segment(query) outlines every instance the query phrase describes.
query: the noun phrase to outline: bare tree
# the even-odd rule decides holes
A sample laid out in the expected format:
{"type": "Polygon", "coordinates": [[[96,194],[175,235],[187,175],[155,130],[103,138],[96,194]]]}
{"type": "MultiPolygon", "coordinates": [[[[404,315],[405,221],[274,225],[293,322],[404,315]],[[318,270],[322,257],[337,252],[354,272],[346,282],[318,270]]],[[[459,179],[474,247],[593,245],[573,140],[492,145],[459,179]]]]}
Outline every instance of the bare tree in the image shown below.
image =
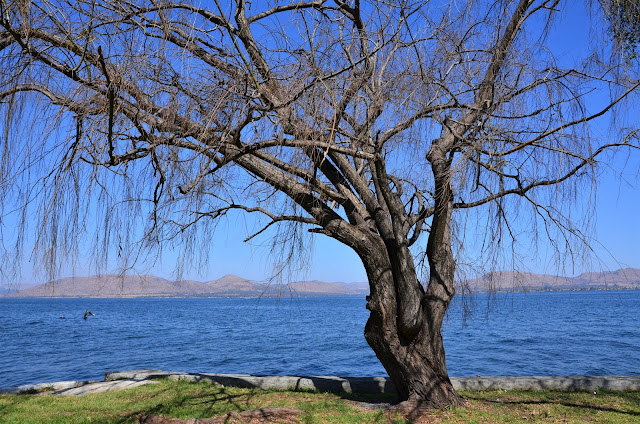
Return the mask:
{"type": "Polygon", "coordinates": [[[485,219],[489,244],[497,245],[517,239],[513,228],[527,211],[540,226],[537,232],[570,249],[584,234],[572,223],[569,205],[577,187],[593,185],[597,161],[606,150],[638,147],[636,133],[621,131],[619,137],[603,140],[593,136],[592,122],[632,98],[640,83],[629,76],[637,69],[613,65],[595,50],[575,63],[562,63],[545,44],[547,28],[566,5],[558,0],[463,2],[395,1],[215,1],[200,5],[198,1],[0,0],[2,25],[0,32],[0,98],[3,117],[1,181],[4,214],[18,208],[25,229],[32,211],[37,217],[37,253],[53,268],[61,256],[75,255],[83,237],[92,236],[99,252],[117,251],[124,258],[142,250],[130,246],[158,247],[175,242],[193,249],[197,241],[207,242],[216,219],[234,210],[265,216],[265,228],[303,229],[328,236],[352,248],[363,262],[370,286],[365,337],[398,389],[401,398],[438,407],[463,403],[448,378],[440,326],[455,291],[456,256],[465,241],[460,229],[472,210],[485,219]],[[419,281],[418,260],[428,266],[427,281],[419,281]]]}
{"type": "Polygon", "coordinates": [[[619,49],[621,49],[628,60],[632,60],[637,58],[637,46],[640,41],[640,5],[637,1],[631,0],[599,0],[605,13],[605,17],[609,23],[609,29],[611,34],[619,49]]]}

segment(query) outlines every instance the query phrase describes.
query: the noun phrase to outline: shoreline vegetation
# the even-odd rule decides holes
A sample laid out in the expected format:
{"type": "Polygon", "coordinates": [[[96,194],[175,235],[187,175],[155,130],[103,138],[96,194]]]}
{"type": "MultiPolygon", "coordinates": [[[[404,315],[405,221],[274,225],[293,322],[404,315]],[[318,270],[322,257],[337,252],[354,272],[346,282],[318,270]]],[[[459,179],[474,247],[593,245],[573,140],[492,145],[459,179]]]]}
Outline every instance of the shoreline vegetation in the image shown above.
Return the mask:
{"type": "MultiPolygon", "coordinates": [[[[345,283],[341,282],[333,283],[315,280],[278,284],[252,281],[235,275],[227,275],[217,280],[202,282],[189,280],[173,281],[151,275],[115,275],[107,274],[84,277],[73,277],[61,279],[27,288],[23,290],[9,292],[5,289],[5,295],[0,297],[18,298],[31,297],[60,298],[84,298],[195,297],[285,297],[363,296],[368,294],[368,282],[345,283]]],[[[501,271],[486,274],[478,278],[466,280],[458,285],[458,292],[484,293],[489,292],[532,292],[640,289],[640,269],[628,268],[615,271],[584,273],[575,277],[567,277],[523,272],[501,271]]]]}
{"type": "Polygon", "coordinates": [[[312,391],[282,391],[228,387],[201,382],[160,379],[156,383],[119,391],[75,397],[53,396],[45,392],[14,395],[0,395],[0,422],[41,423],[136,423],[141,417],[156,416],[178,419],[209,418],[219,417],[215,422],[254,423],[274,422],[243,417],[256,417],[256,413],[244,411],[278,411],[282,414],[276,422],[293,423],[398,423],[511,423],[523,421],[577,423],[636,423],[640,415],[640,392],[570,392],[541,390],[531,391],[509,391],[461,392],[467,404],[463,407],[452,407],[445,410],[422,410],[406,411],[394,405],[395,397],[389,394],[341,393],[335,394],[312,391]]]}

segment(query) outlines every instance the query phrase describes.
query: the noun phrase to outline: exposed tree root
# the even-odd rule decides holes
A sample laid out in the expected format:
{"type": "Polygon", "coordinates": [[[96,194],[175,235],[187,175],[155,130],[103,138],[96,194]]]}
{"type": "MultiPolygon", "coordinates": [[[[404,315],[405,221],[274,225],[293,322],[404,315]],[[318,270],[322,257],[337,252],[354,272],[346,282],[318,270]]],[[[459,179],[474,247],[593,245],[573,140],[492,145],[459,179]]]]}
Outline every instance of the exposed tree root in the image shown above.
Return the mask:
{"type": "Polygon", "coordinates": [[[409,421],[418,424],[431,422],[430,417],[435,410],[440,409],[445,409],[454,406],[468,406],[467,401],[460,397],[458,403],[443,405],[428,401],[414,399],[410,399],[388,407],[386,408],[389,418],[397,413],[409,421]]]}

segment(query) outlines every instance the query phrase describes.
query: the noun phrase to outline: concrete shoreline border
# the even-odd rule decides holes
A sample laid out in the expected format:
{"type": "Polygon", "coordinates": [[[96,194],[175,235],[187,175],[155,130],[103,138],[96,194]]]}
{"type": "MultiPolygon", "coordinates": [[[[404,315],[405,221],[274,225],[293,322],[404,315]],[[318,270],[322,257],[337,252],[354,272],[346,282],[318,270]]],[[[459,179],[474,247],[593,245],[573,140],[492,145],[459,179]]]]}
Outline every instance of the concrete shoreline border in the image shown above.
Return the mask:
{"type": "MultiPolygon", "coordinates": [[[[0,389],[0,393],[38,392],[42,390],[47,394],[75,396],[113,391],[146,384],[153,384],[157,378],[164,378],[197,382],[204,381],[225,386],[251,388],[286,390],[316,390],[324,392],[334,392],[393,393],[395,389],[389,378],[379,377],[291,376],[264,376],[229,374],[171,372],[151,369],[141,369],[106,373],[103,381],[78,382],[74,381],[47,383],[21,386],[4,390],[0,389]]],[[[542,376],[520,377],[478,377],[451,377],[454,388],[461,391],[509,390],[551,390],[596,392],[601,390],[608,391],[640,391],[640,376],[542,376]]]]}

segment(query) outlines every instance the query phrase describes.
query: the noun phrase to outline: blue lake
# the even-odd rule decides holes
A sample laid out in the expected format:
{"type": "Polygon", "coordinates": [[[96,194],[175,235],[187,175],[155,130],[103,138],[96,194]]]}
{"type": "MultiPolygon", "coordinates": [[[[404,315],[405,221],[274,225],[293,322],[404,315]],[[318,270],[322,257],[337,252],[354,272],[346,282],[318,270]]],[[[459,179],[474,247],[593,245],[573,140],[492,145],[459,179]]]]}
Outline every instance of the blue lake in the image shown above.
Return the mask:
{"type": "MultiPolygon", "coordinates": [[[[152,299],[0,299],[0,388],[49,381],[102,379],[104,372],[140,368],[154,368],[174,371],[284,375],[380,376],[386,373],[364,340],[363,331],[368,314],[363,297],[335,297],[329,298],[238,299],[200,298],[152,299]],[[85,309],[89,309],[97,316],[82,320],[85,309]]],[[[474,295],[472,315],[464,319],[459,299],[452,305],[443,329],[450,376],[547,375],[640,375],[640,290],[632,291],[608,291],[498,294],[494,297],[474,295]]]]}

